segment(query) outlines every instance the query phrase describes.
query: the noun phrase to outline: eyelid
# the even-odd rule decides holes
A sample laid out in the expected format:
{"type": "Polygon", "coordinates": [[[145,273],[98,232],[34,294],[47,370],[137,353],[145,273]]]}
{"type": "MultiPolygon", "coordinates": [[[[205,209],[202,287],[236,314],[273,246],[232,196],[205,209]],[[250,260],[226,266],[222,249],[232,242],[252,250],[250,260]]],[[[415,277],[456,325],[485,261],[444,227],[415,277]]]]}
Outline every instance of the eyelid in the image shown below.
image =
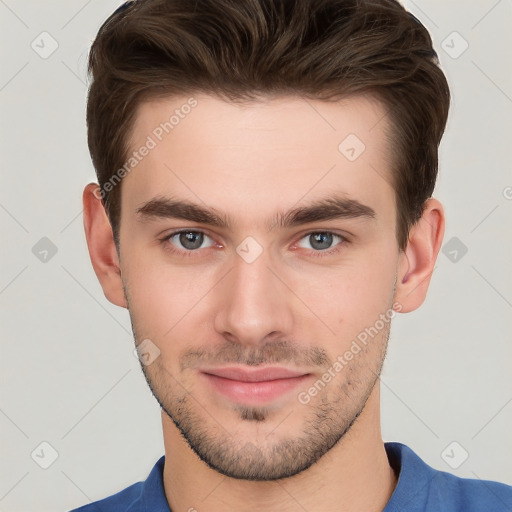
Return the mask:
{"type": "MultiPolygon", "coordinates": [[[[316,234],[327,234],[335,236],[333,237],[337,237],[342,240],[341,241],[340,243],[347,241],[348,243],[348,238],[343,235],[331,230],[314,230],[312,231],[306,232],[306,233],[299,237],[297,243],[299,243],[303,240],[309,238],[311,235],[316,234]]],[[[323,250],[325,251],[314,251],[317,252],[328,252],[331,248],[327,249],[323,250]]]]}
{"type": "Polygon", "coordinates": [[[296,239],[299,240],[303,239],[303,238],[313,234],[324,233],[335,235],[345,240],[349,241],[351,236],[348,232],[341,232],[333,228],[324,228],[326,229],[318,228],[309,229],[299,235],[295,235],[296,239]]]}
{"type": "MultiPolygon", "coordinates": [[[[199,228],[182,228],[171,231],[158,239],[162,242],[166,242],[166,241],[170,242],[171,239],[177,235],[184,233],[198,233],[202,234],[207,237],[214,242],[210,247],[215,245],[220,247],[224,246],[216,241],[216,237],[212,235],[206,230],[199,228]]],[[[194,251],[182,249],[183,251],[190,252],[194,252],[199,251],[199,249],[193,250],[194,251]]]]}

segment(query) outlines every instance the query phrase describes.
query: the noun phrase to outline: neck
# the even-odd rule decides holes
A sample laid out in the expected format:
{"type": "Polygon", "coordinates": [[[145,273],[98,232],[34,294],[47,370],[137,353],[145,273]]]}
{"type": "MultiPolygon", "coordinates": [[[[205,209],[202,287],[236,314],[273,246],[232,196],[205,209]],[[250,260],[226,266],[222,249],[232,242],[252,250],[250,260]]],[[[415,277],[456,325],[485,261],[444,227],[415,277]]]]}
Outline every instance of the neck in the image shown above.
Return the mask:
{"type": "Polygon", "coordinates": [[[189,510],[216,512],[231,510],[246,512],[262,509],[271,512],[285,512],[303,510],[310,512],[353,512],[363,510],[367,512],[382,512],[390,498],[397,483],[397,478],[388,461],[380,431],[379,388],[377,383],[366,404],[365,408],[352,427],[338,443],[314,465],[293,477],[267,482],[240,480],[227,477],[211,469],[195,455],[167,415],[162,411],[165,452],[166,456],[163,476],[165,492],[172,511],[189,510]]]}

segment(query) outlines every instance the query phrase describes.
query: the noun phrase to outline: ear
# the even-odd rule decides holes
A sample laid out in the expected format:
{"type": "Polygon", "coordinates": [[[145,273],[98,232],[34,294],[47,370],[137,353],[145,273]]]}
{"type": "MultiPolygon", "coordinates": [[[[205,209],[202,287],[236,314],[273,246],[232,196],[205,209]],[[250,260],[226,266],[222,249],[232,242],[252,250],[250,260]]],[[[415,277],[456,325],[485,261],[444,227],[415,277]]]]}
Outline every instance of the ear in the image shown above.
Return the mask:
{"type": "Polygon", "coordinates": [[[90,183],[85,188],[83,193],[84,223],[85,232],[89,253],[94,270],[106,297],[110,302],[121,307],[127,307],[121,276],[120,264],[114,240],[112,228],[102,202],[98,184],[90,183]]]}
{"type": "Polygon", "coordinates": [[[401,306],[400,312],[404,313],[416,310],[424,302],[437,257],[443,240],[445,224],[445,217],[442,204],[434,198],[430,198],[426,202],[422,216],[410,231],[408,244],[405,251],[401,253],[399,259],[395,299],[401,306]]]}

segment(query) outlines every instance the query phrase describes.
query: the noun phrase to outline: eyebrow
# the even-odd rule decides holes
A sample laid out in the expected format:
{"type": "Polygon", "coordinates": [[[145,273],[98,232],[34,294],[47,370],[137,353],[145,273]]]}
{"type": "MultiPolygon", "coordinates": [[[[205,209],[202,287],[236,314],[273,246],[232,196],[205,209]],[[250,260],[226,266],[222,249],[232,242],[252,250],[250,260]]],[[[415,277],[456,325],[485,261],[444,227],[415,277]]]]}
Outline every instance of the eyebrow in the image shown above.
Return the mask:
{"type": "MultiPolygon", "coordinates": [[[[286,212],[279,212],[265,225],[270,232],[277,227],[282,228],[296,227],[307,223],[337,219],[352,219],[373,220],[377,217],[375,210],[369,206],[363,204],[356,200],[337,195],[314,201],[308,204],[293,208],[286,212]]],[[[179,219],[209,225],[215,227],[228,228],[235,223],[230,217],[214,209],[187,201],[159,196],[148,201],[134,211],[142,222],[160,219],[179,219]]]]}

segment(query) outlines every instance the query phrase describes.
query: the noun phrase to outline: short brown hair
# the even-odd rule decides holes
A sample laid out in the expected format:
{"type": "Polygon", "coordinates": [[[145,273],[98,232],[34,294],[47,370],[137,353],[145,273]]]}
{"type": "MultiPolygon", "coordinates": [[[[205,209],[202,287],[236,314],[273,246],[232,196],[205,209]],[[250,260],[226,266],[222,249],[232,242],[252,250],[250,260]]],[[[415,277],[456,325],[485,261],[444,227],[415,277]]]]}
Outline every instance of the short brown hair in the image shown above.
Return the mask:
{"type": "Polygon", "coordinates": [[[252,100],[262,95],[299,95],[307,98],[326,100],[357,93],[375,94],[387,111],[392,129],[392,182],[396,197],[398,245],[402,251],[407,245],[410,227],[421,217],[425,202],[433,192],[438,170],[438,147],[446,125],[451,94],[427,29],[395,0],[134,0],[123,5],[105,21],[92,45],[89,57],[89,72],[92,78],[87,103],[88,145],[101,189],[101,196],[112,226],[115,240],[119,245],[119,234],[121,185],[103,188],[125,162],[130,150],[128,146],[137,108],[143,102],[157,97],[198,93],[212,94],[228,101],[252,100]]]}

